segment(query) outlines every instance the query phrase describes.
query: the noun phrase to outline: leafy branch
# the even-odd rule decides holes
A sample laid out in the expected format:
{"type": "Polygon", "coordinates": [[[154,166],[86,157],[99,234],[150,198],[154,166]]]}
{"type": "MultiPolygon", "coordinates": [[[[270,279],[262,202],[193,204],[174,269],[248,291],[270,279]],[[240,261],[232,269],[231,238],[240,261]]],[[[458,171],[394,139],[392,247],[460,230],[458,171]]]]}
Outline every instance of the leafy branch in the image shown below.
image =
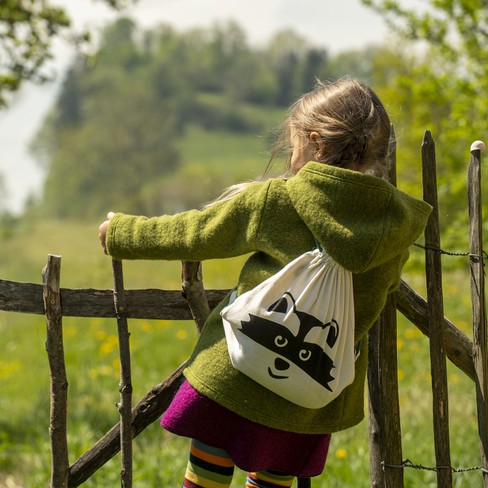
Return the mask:
{"type": "MultiPolygon", "coordinates": [[[[47,0],[5,0],[0,3],[0,107],[7,105],[7,94],[18,90],[24,81],[32,81],[38,83],[42,83],[52,78],[42,69],[48,59],[52,59],[52,45],[53,39],[64,34],[71,33],[71,20],[64,8],[52,6],[47,0]]],[[[103,0],[114,9],[121,9],[131,4],[135,0],[103,0]]],[[[72,36],[72,40],[83,42],[88,39],[89,34],[85,32],[72,36]]]]}

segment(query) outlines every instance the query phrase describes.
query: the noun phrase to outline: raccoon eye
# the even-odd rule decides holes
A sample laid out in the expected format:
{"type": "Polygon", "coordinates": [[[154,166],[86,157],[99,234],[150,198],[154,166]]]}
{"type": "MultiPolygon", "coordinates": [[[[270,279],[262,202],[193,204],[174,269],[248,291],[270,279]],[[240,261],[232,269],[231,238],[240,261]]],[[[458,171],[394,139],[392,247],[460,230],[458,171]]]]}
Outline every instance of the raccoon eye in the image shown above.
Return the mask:
{"type": "Polygon", "coordinates": [[[282,336],[281,335],[277,335],[279,336],[276,336],[274,342],[277,347],[284,347],[288,344],[288,340],[282,336]]]}
{"type": "Polygon", "coordinates": [[[303,349],[301,351],[300,349],[299,356],[300,360],[304,361],[308,361],[311,358],[312,354],[311,350],[303,349]]]}

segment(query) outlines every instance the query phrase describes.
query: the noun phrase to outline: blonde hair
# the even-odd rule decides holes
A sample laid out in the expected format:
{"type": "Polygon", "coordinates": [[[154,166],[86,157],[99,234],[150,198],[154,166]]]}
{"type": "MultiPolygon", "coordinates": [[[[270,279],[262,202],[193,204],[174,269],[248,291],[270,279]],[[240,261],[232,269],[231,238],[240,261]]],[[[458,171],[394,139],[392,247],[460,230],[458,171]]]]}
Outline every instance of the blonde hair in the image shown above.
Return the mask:
{"type": "MultiPolygon", "coordinates": [[[[288,115],[278,133],[265,174],[265,176],[276,157],[283,156],[287,159],[287,172],[280,177],[285,178],[294,175],[290,163],[292,154],[291,129],[293,127],[297,136],[307,140],[312,132],[317,132],[326,148],[317,162],[346,168],[352,163],[357,163],[361,171],[384,179],[387,173],[391,125],[387,112],[375,92],[361,81],[346,77],[327,84],[317,80],[315,88],[301,97],[289,108],[288,115]]],[[[249,181],[229,187],[216,201],[228,200],[256,181],[249,181]]]]}
{"type": "Polygon", "coordinates": [[[282,128],[281,133],[275,144],[272,157],[285,153],[288,160],[288,170],[291,155],[290,132],[292,126],[298,137],[308,138],[313,131],[318,133],[326,148],[318,162],[347,168],[350,163],[357,163],[363,172],[382,177],[386,175],[391,124],[387,112],[375,92],[362,82],[348,78],[343,78],[335,82],[327,84],[317,80],[315,89],[305,94],[290,107],[288,116],[282,128]]]}

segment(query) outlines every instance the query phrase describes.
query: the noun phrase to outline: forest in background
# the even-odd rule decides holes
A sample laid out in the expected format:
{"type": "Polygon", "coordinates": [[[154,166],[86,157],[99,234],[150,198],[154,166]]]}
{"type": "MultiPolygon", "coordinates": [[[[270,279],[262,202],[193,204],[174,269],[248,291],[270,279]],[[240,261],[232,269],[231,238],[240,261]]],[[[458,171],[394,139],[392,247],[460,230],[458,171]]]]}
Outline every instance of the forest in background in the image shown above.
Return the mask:
{"type": "MultiPolygon", "coordinates": [[[[488,115],[486,45],[486,8],[454,2],[439,3],[426,17],[400,8],[401,2],[363,1],[380,12],[396,31],[387,45],[330,55],[326,48],[313,46],[303,37],[290,30],[275,33],[266,46],[251,47],[242,28],[234,21],[180,32],[166,24],[146,31],[124,16],[106,28],[94,53],[77,55],[67,73],[56,102],[30,148],[46,173],[45,186],[39,197],[32,197],[22,218],[99,219],[109,209],[153,215],[196,207],[217,196],[222,189],[241,180],[259,177],[266,166],[274,132],[284,118],[288,106],[303,93],[311,89],[316,78],[329,82],[344,76],[357,77],[373,87],[387,107],[395,130],[398,152],[398,185],[416,196],[421,196],[420,147],[424,131],[429,129],[436,140],[441,204],[450,220],[444,236],[456,245],[465,222],[466,169],[470,143],[486,134],[488,115]]],[[[18,219],[2,212],[3,231],[8,234],[18,219]]],[[[282,161],[274,171],[281,172],[282,161]]]]}

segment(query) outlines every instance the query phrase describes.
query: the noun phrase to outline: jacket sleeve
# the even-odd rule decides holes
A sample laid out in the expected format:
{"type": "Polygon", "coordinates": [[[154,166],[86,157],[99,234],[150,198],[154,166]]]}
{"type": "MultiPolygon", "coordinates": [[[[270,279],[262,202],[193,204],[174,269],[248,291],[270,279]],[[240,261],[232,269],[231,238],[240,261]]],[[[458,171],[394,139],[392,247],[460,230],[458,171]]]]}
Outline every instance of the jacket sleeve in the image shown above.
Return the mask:
{"type": "Polygon", "coordinates": [[[257,238],[263,210],[265,206],[269,183],[255,183],[229,200],[218,202],[203,210],[192,210],[172,215],[166,215],[150,218],[116,213],[109,226],[106,239],[108,254],[117,259],[148,259],[197,261],[216,258],[232,257],[255,251],[257,238]]]}

